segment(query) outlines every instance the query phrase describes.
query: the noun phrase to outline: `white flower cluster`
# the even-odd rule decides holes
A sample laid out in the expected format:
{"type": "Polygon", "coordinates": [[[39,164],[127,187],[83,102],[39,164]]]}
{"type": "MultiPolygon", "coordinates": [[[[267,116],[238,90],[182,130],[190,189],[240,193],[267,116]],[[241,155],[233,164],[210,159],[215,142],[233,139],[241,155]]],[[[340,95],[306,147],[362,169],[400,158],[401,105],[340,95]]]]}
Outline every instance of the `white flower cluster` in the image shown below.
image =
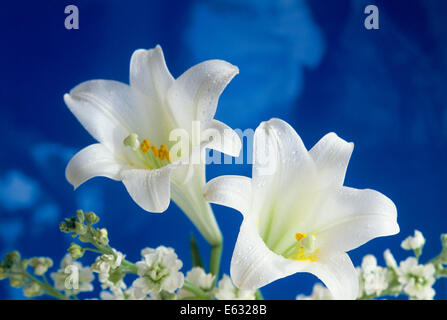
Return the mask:
{"type": "MultiPolygon", "coordinates": [[[[403,292],[408,295],[410,299],[429,300],[433,299],[435,292],[432,287],[435,281],[435,268],[431,263],[423,264],[419,264],[417,257],[409,257],[398,265],[390,251],[386,249],[384,256],[386,262],[387,268],[383,268],[377,265],[377,261],[373,256],[369,255],[364,257],[361,268],[359,268],[359,276],[361,285],[361,289],[359,293],[359,297],[377,296],[384,295],[395,295],[403,292]]],[[[421,250],[423,245],[414,245],[408,250],[421,250]]],[[[411,239],[406,243],[411,243],[411,239]]]]}
{"type": "Polygon", "coordinates": [[[221,280],[219,281],[218,286],[215,291],[215,297],[219,300],[255,300],[255,290],[243,290],[236,287],[233,283],[231,279],[228,275],[224,274],[221,280]]]}
{"type": "Polygon", "coordinates": [[[398,269],[398,280],[403,286],[403,290],[411,299],[430,300],[434,298],[435,292],[432,287],[435,281],[435,267],[431,264],[422,265],[418,263],[417,259],[414,257],[410,257],[401,262],[398,269]]]}
{"type": "Polygon", "coordinates": [[[50,258],[44,257],[34,257],[29,260],[29,265],[34,268],[34,274],[39,275],[44,275],[48,270],[50,268],[53,266],[53,262],[50,258]]]}
{"type": "Polygon", "coordinates": [[[149,248],[143,249],[141,253],[143,257],[142,261],[136,263],[138,270],[139,278],[133,282],[133,293],[136,299],[145,299],[149,293],[154,298],[163,291],[170,293],[174,293],[178,289],[182,287],[184,282],[184,275],[179,271],[183,265],[172,248],[168,248],[163,246],[160,246],[155,249],[149,248]]]}
{"type": "MultiPolygon", "coordinates": [[[[224,275],[215,288],[215,277],[200,267],[194,267],[184,276],[180,270],[183,265],[172,248],[161,246],[155,249],[147,248],[142,250],[142,260],[136,263],[139,277],[134,281],[131,287],[127,289],[119,269],[125,256],[113,248],[113,254],[105,254],[97,258],[92,267],[93,271],[98,273],[102,288],[108,290],[100,292],[100,297],[105,300],[116,299],[182,299],[195,298],[195,293],[183,287],[185,280],[211,298],[214,297],[220,300],[255,300],[255,290],[242,290],[236,287],[228,275],[224,275]]],[[[398,265],[390,250],[385,250],[384,255],[386,267],[379,266],[376,258],[372,255],[366,255],[357,269],[359,284],[358,298],[363,299],[405,293],[412,299],[433,299],[435,292],[432,287],[435,281],[435,267],[431,264],[419,264],[417,257],[409,257],[398,265]]],[[[310,296],[298,295],[296,300],[333,300],[334,297],[328,289],[318,282],[314,287],[310,296]]],[[[425,240],[421,232],[416,231],[414,237],[409,237],[403,241],[402,247],[408,250],[413,250],[416,256],[418,251],[422,250],[425,240]]],[[[89,276],[85,269],[77,263],[77,267],[85,275],[79,277],[81,285],[80,291],[87,291],[91,289],[90,281],[94,278],[89,276]]],[[[59,280],[57,287],[61,288],[61,283],[66,280],[68,274],[59,272],[57,277],[52,277],[59,280]]],[[[62,269],[73,263],[68,255],[62,263],[62,269]]]]}
{"type": "Polygon", "coordinates": [[[410,236],[405,239],[401,244],[401,247],[406,250],[411,250],[415,251],[415,252],[418,257],[421,253],[422,247],[423,247],[425,243],[425,239],[423,235],[420,231],[416,230],[415,231],[414,236],[410,236]]]}
{"type": "Polygon", "coordinates": [[[377,260],[371,255],[365,256],[362,263],[362,267],[358,269],[361,286],[359,297],[377,296],[384,295],[396,295],[403,292],[411,298],[409,299],[429,300],[433,299],[435,292],[432,287],[436,279],[435,276],[436,271],[434,266],[430,263],[424,264],[420,264],[418,260],[425,242],[425,238],[421,232],[416,230],[413,236],[408,237],[401,243],[401,247],[406,250],[412,250],[416,257],[409,257],[398,265],[390,250],[384,251],[384,257],[387,267],[383,268],[377,265],[377,260]]]}
{"type": "MultiPolygon", "coordinates": [[[[213,288],[214,278],[215,278],[212,274],[208,273],[208,274],[200,267],[195,267],[189,271],[186,275],[185,279],[206,293],[211,292],[213,288]]],[[[194,295],[186,289],[180,289],[177,294],[177,299],[186,299],[194,295]]]]}
{"type": "Polygon", "coordinates": [[[103,300],[121,300],[126,299],[132,296],[132,293],[128,291],[122,291],[128,288],[127,287],[123,280],[123,274],[119,272],[118,268],[120,267],[124,257],[122,253],[112,248],[113,252],[112,254],[104,254],[98,257],[92,267],[93,272],[99,273],[99,281],[101,282],[101,286],[103,290],[107,289],[110,291],[103,291],[99,294],[103,300]]]}
{"type": "Polygon", "coordinates": [[[303,294],[299,294],[296,298],[296,300],[333,300],[333,297],[329,290],[321,284],[320,283],[316,283],[313,288],[313,290],[310,296],[307,296],[303,294]]]}
{"type": "Polygon", "coordinates": [[[377,296],[387,289],[390,277],[389,271],[387,268],[383,268],[377,265],[377,259],[372,255],[368,255],[363,258],[361,267],[356,268],[359,276],[359,297],[365,294],[367,296],[373,295],[377,296]]]}
{"type": "Polygon", "coordinates": [[[99,275],[99,280],[102,284],[103,289],[117,285],[113,281],[109,279],[110,277],[110,273],[112,272],[120,266],[123,259],[124,255],[112,248],[114,254],[104,254],[98,257],[92,267],[93,272],[97,272],[99,275]]]}
{"type": "Polygon", "coordinates": [[[80,292],[84,292],[93,291],[93,286],[91,282],[95,279],[92,271],[90,267],[85,267],[79,262],[73,261],[71,255],[67,254],[62,260],[60,269],[50,275],[54,282],[54,286],[57,290],[64,291],[67,296],[76,294],[80,292]]]}
{"type": "Polygon", "coordinates": [[[126,290],[127,286],[122,281],[120,286],[116,286],[110,287],[106,290],[100,292],[100,298],[103,300],[136,300],[134,293],[134,288],[132,287],[126,290]]]}

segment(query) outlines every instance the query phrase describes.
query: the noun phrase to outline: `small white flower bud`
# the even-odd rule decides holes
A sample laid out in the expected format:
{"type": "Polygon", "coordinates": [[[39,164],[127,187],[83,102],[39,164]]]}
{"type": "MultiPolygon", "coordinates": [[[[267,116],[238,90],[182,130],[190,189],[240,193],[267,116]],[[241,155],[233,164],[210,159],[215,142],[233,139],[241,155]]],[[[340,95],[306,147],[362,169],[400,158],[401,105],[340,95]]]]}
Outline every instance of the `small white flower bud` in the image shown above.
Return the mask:
{"type": "Polygon", "coordinates": [[[422,249],[425,243],[425,239],[420,231],[416,230],[415,231],[414,236],[410,236],[405,239],[401,244],[401,247],[406,250],[415,250],[422,249]]]}
{"type": "Polygon", "coordinates": [[[389,249],[386,249],[384,253],[384,257],[386,264],[389,268],[396,269],[397,267],[397,263],[394,257],[389,249]]]}
{"type": "Polygon", "coordinates": [[[68,250],[70,254],[74,261],[75,260],[80,258],[84,255],[85,251],[83,248],[78,245],[74,243],[72,243],[68,250]]]}
{"type": "Polygon", "coordinates": [[[38,275],[42,275],[46,273],[48,269],[49,268],[53,266],[53,262],[50,258],[44,257],[34,257],[29,260],[29,264],[34,268],[34,274],[38,275]]]}
{"type": "Polygon", "coordinates": [[[31,298],[42,295],[44,292],[43,288],[37,283],[33,282],[24,287],[23,292],[26,297],[31,298]]]}

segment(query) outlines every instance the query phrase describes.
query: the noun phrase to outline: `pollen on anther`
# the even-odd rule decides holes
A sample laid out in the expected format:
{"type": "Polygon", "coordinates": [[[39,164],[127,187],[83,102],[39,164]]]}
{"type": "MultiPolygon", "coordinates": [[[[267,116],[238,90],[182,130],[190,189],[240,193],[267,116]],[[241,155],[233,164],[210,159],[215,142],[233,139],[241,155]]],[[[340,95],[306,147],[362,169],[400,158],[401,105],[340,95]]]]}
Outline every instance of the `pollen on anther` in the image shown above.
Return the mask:
{"type": "Polygon", "coordinates": [[[296,233],[295,236],[297,242],[299,242],[303,239],[307,237],[307,234],[303,233],[296,233]]]}
{"type": "Polygon", "coordinates": [[[147,139],[146,139],[141,143],[140,148],[143,153],[147,153],[151,146],[150,141],[147,139]]]}
{"type": "Polygon", "coordinates": [[[163,144],[160,146],[159,155],[160,160],[164,160],[165,159],[169,162],[171,161],[171,157],[170,156],[169,151],[166,145],[163,144]]]}
{"type": "Polygon", "coordinates": [[[153,155],[157,158],[159,158],[160,151],[158,150],[157,146],[153,145],[151,148],[153,153],[155,154],[153,155]]]}

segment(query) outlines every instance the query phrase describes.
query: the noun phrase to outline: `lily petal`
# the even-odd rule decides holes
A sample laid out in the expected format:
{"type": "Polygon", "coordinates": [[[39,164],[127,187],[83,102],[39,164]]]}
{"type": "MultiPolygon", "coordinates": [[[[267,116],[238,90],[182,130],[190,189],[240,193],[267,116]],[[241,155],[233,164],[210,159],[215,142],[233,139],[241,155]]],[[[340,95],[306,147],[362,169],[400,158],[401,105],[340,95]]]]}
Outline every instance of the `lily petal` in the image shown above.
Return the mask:
{"type": "Polygon", "coordinates": [[[244,289],[256,289],[261,287],[281,278],[300,272],[307,272],[316,275],[328,287],[335,299],[355,299],[358,291],[358,281],[356,271],[349,257],[343,252],[324,257],[321,261],[315,262],[296,261],[285,258],[272,252],[265,244],[259,235],[252,217],[246,217],[242,223],[238,238],[231,263],[230,271],[232,279],[237,287],[244,289]]]}
{"type": "MultiPolygon", "coordinates": [[[[279,119],[272,119],[268,122],[264,122],[255,130],[253,153],[253,193],[255,197],[252,210],[259,213],[259,219],[262,227],[261,234],[266,235],[268,229],[272,231],[266,241],[269,245],[277,242],[283,235],[284,226],[289,224],[292,215],[297,214],[290,209],[296,202],[296,198],[309,199],[313,198],[308,194],[312,184],[316,183],[315,176],[316,172],[314,163],[298,134],[288,123],[279,119]],[[274,201],[280,197],[281,201],[274,201]],[[262,223],[266,221],[271,221],[271,223],[262,223]],[[272,214],[276,215],[273,220],[272,214]]],[[[292,221],[300,218],[293,217],[292,221]]],[[[306,211],[302,210],[300,214],[306,211]]]]}
{"type": "Polygon", "coordinates": [[[320,181],[323,182],[324,186],[333,185],[342,186],[343,184],[349,160],[353,151],[354,145],[353,143],[349,143],[339,137],[334,133],[329,133],[322,138],[309,152],[315,163],[318,171],[321,177],[320,181]]]}
{"type": "Polygon", "coordinates": [[[69,94],[64,94],[64,100],[70,110],[93,137],[114,152],[117,147],[123,146],[122,140],[131,133],[136,132],[143,135],[154,136],[147,132],[147,128],[152,128],[152,123],[156,126],[151,131],[157,132],[156,128],[158,127],[159,118],[148,108],[148,104],[144,102],[143,95],[129,86],[119,82],[107,80],[92,80],[80,84],[71,90],[69,94]],[[155,119],[149,124],[147,123],[152,119],[155,119]],[[151,111],[151,117],[148,116],[151,111]]]}
{"type": "Polygon", "coordinates": [[[149,97],[158,99],[158,101],[164,101],[164,98],[167,91],[172,85],[174,83],[174,79],[168,70],[161,47],[158,45],[153,49],[148,50],[140,49],[135,51],[131,57],[130,70],[130,85],[135,88],[136,88],[149,97]]]}
{"type": "Polygon", "coordinates": [[[73,156],[73,157],[68,164],[65,171],[66,179],[76,188],[91,178],[99,176],[107,177],[114,180],[120,180],[120,172],[123,168],[123,165],[119,164],[112,153],[107,148],[101,144],[92,144],[83,149],[73,156]]]}
{"type": "Polygon", "coordinates": [[[334,298],[338,300],[352,300],[357,298],[359,282],[356,270],[349,256],[345,253],[339,253],[334,255],[323,257],[323,259],[317,262],[309,264],[301,271],[312,273],[320,279],[330,291],[334,298]]]}
{"type": "Polygon", "coordinates": [[[167,93],[167,100],[172,115],[176,120],[178,125],[183,128],[190,128],[192,120],[206,121],[212,119],[216,111],[218,100],[223,90],[235,75],[239,72],[237,67],[223,60],[209,60],[198,64],[190,68],[177,79],[167,93]]]}
{"type": "Polygon", "coordinates": [[[241,289],[250,290],[259,288],[276,280],[301,271],[309,262],[299,262],[287,259],[281,256],[276,254],[268,248],[260,236],[256,227],[256,222],[255,218],[251,216],[247,216],[243,220],[233,254],[230,269],[231,278],[236,286],[241,289]]]}
{"type": "Polygon", "coordinates": [[[205,187],[203,193],[205,199],[209,202],[227,206],[239,211],[243,214],[248,214],[250,208],[251,198],[251,179],[247,177],[232,175],[225,176],[220,176],[209,181],[205,187]]]}
{"type": "Polygon", "coordinates": [[[356,248],[360,246],[374,238],[379,237],[393,235],[399,233],[399,226],[397,222],[397,210],[393,202],[387,197],[379,192],[369,189],[361,190],[347,187],[343,187],[333,191],[322,203],[320,207],[316,210],[314,220],[317,221],[324,221],[323,225],[315,226],[314,229],[318,234],[318,238],[325,250],[330,251],[348,251],[356,248]]]}
{"type": "Polygon", "coordinates": [[[206,140],[201,146],[208,148],[221,152],[234,157],[238,157],[242,146],[241,140],[235,131],[225,124],[217,120],[213,120],[207,121],[203,126],[201,137],[206,140]]]}
{"type": "Polygon", "coordinates": [[[143,209],[150,212],[163,212],[168,208],[170,201],[170,174],[171,168],[167,166],[160,169],[153,170],[137,169],[130,169],[122,171],[121,174],[122,181],[133,200],[143,209]]]}
{"type": "MultiPolygon", "coordinates": [[[[271,182],[270,189],[275,189],[283,187],[289,188],[291,183],[295,182],[298,177],[292,173],[302,175],[310,171],[315,172],[313,161],[299,136],[293,128],[289,124],[282,120],[274,118],[267,122],[262,122],[255,132],[253,150],[254,148],[253,178],[255,182],[267,179],[271,182]]],[[[264,189],[264,185],[260,186],[264,189]]]]}

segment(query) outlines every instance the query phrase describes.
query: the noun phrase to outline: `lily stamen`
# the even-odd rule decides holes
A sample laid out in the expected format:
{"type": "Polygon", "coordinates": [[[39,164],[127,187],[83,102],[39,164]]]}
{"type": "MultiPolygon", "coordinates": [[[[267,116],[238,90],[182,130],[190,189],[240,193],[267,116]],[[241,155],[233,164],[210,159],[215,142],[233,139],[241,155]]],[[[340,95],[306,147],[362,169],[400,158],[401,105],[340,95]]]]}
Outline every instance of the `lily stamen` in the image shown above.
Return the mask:
{"type": "Polygon", "coordinates": [[[143,162],[147,169],[151,170],[160,168],[170,163],[171,159],[167,146],[163,144],[159,148],[155,145],[151,144],[150,140],[144,139],[140,144],[138,137],[134,132],[123,140],[124,145],[131,147],[139,159],[143,162]]]}
{"type": "Polygon", "coordinates": [[[294,260],[316,262],[317,260],[317,254],[319,250],[316,249],[316,237],[314,233],[309,236],[305,233],[296,233],[295,236],[296,242],[292,246],[287,249],[284,255],[286,258],[294,260]]]}
{"type": "Polygon", "coordinates": [[[140,148],[143,153],[147,153],[151,146],[150,141],[147,139],[146,139],[141,143],[140,148]]]}

